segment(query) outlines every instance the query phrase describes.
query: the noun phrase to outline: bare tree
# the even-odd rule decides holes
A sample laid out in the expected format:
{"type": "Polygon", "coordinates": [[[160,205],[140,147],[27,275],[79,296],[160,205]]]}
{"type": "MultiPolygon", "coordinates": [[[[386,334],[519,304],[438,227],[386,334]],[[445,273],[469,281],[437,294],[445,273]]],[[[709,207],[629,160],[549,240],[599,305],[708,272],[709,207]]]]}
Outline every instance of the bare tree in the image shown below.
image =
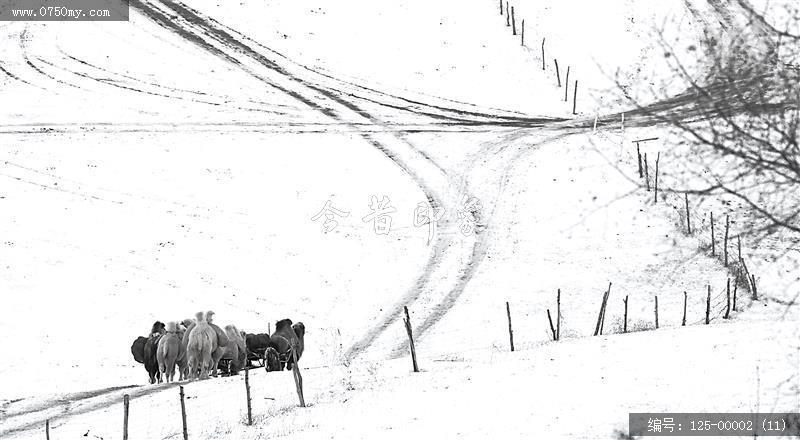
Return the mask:
{"type": "Polygon", "coordinates": [[[780,9],[770,11],[770,17],[781,17],[787,21],[781,31],[763,14],[756,13],[744,0],[739,0],[747,25],[714,33],[708,30],[698,44],[689,46],[689,51],[698,57],[688,61],[678,56],[673,43],[666,37],[663,29],[655,32],[670,67],[669,81],[679,83],[684,92],[677,95],[663,96],[665,88],[652,86],[649,97],[635,96],[627,89],[622,89],[626,97],[637,106],[637,112],[643,117],[655,118],[672,128],[672,137],[676,142],[675,154],[681,156],[681,169],[673,170],[674,181],[681,181],[687,191],[702,194],[723,194],[737,200],[752,212],[751,231],[766,236],[782,231],[800,232],[800,148],[798,142],[800,122],[800,36],[795,30],[800,22],[796,6],[788,4],[780,9]]]}

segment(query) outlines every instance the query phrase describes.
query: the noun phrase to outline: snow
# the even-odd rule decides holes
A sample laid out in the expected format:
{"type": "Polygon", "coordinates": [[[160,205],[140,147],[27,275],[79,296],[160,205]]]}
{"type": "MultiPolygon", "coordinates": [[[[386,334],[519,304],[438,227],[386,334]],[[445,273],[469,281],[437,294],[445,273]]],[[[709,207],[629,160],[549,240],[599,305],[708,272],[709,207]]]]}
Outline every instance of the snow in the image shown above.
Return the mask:
{"type": "MultiPolygon", "coordinates": [[[[506,350],[490,350],[481,356],[457,359],[436,357],[420,350],[421,373],[412,373],[407,358],[382,363],[356,362],[350,365],[303,370],[307,408],[297,408],[291,372],[265,373],[261,370],[250,371],[254,426],[246,426],[246,401],[243,377],[220,379],[185,385],[187,421],[190,438],[249,439],[282,438],[400,438],[410,436],[433,437],[486,438],[501,432],[508,438],[529,438],[532,433],[547,433],[548,438],[609,439],[627,430],[627,412],[673,411],[677,408],[700,412],[764,412],[798,408],[795,371],[798,360],[798,345],[786,346],[785,340],[798,337],[794,323],[761,323],[700,326],[579,339],[543,344],[534,349],[511,353],[506,350]]],[[[130,414],[131,438],[181,438],[180,403],[177,387],[157,386],[163,390],[131,398],[130,414]]],[[[85,434],[109,439],[119,434],[122,410],[120,390],[97,409],[52,424],[51,433],[65,439],[85,434]]],[[[25,438],[26,433],[7,438],[25,438]]]]}
{"type": "MultiPolygon", "coordinates": [[[[298,408],[291,374],[252,370],[254,426],[245,426],[242,376],[185,384],[190,438],[485,438],[490,437],[613,438],[626,430],[628,411],[798,411],[797,308],[785,305],[796,293],[796,253],[770,265],[771,248],[752,250],[765,301],[752,302],[742,294],[732,320],[721,320],[728,271],[704,252],[702,238],[683,235],[674,193],[656,203],[635,182],[631,139],[662,134],[654,130],[558,131],[558,127],[517,129],[486,125],[442,128],[429,117],[396,106],[483,122],[487,115],[571,117],[571,102],[564,102],[550,62],[541,70],[540,40],[581,83],[578,112],[585,116],[619,110],[611,76],[620,68],[631,85],[663,68],[663,53],[645,38],[660,21],[677,20],[687,41],[697,29],[680,2],[523,2],[515,5],[516,17],[526,20],[526,47],[511,35],[495,3],[401,1],[392,3],[243,1],[233,5],[197,0],[189,4],[253,51],[213,37],[207,28],[173,17],[214,49],[193,44],[132,10],[130,22],[68,27],[60,23],[3,23],[3,68],[18,78],[0,76],[0,110],[0,186],[3,313],[0,325],[8,353],[25,354],[0,365],[0,433],[5,438],[31,438],[50,417],[55,438],[119,436],[122,394],[131,393],[131,438],[180,438],[178,391],[174,385],[145,385],[146,371],[130,357],[129,344],[158,320],[181,320],[201,310],[215,310],[218,322],[256,333],[285,316],[307,325],[306,351],[302,360],[307,408],[298,408]],[[413,225],[414,208],[433,195],[447,210],[436,240],[428,244],[427,228],[413,225]],[[396,210],[388,237],[363,220],[372,196],[387,196],[396,210]],[[478,234],[462,234],[456,209],[464,196],[478,197],[484,222],[478,234]],[[397,312],[409,304],[422,373],[410,373],[405,330],[397,312]],[[328,201],[349,213],[330,234],[313,217],[328,201]],[[556,289],[561,289],[562,341],[551,343],[546,311],[555,312],[556,289]],[[629,297],[628,323],[632,331],[653,327],[653,296],[659,297],[659,330],[621,334],[622,298],[629,297]],[[603,336],[592,337],[600,301],[610,281],[612,285],[603,336]],[[282,93],[282,87],[337,114],[335,121],[282,93]],[[505,301],[510,303],[517,352],[509,353],[505,301]],[[708,284],[712,285],[712,325],[702,325],[708,284]],[[684,291],[688,292],[687,327],[680,327],[684,291]],[[352,99],[364,112],[349,110],[339,99],[352,99]],[[289,73],[278,76],[258,55],[289,73]]],[[[642,146],[651,156],[666,143],[642,146]]]]}

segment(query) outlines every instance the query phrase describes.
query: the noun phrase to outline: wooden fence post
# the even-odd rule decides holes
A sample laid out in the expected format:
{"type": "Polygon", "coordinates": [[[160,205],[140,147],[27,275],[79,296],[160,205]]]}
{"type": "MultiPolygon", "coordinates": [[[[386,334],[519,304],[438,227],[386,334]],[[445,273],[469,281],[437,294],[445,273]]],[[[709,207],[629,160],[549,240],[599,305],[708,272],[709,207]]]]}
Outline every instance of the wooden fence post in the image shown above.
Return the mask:
{"type": "Polygon", "coordinates": [[[419,372],[416,356],[415,348],[409,314],[407,306],[404,306],[404,310],[405,316],[404,321],[407,332],[409,339],[410,349],[412,357],[413,371],[415,372],[419,372]]]}
{"type": "Polygon", "coordinates": [[[303,391],[303,381],[298,362],[296,350],[295,351],[294,346],[291,350],[293,359],[293,364],[292,369],[294,380],[296,385],[296,389],[301,407],[306,407],[303,391]]]}
{"type": "Polygon", "coordinates": [[[649,176],[649,168],[647,156],[647,153],[644,153],[644,159],[643,157],[644,163],[645,178],[646,186],[646,190],[649,191],[651,190],[649,176]]]}
{"type": "Polygon", "coordinates": [[[657,202],[658,184],[659,170],[660,150],[657,154],[656,165],[656,171],[654,183],[654,203],[658,203],[657,202]]]}
{"type": "Polygon", "coordinates": [[[655,299],[655,328],[657,329],[659,328],[658,313],[658,298],[656,294],[655,299]]]}
{"type": "Polygon", "coordinates": [[[690,211],[688,201],[688,192],[685,192],[685,204],[686,216],[687,232],[690,236],[692,232],[691,230],[690,215],[690,211]]]}
{"type": "Polygon", "coordinates": [[[50,440],[50,419],[46,419],[45,429],[46,433],[46,440],[50,440]]]}
{"type": "Polygon", "coordinates": [[[542,70],[544,71],[546,70],[545,61],[545,51],[544,46],[545,48],[545,39],[547,38],[543,38],[541,47],[542,53],[542,70]]]}
{"type": "Polygon", "coordinates": [[[125,394],[123,397],[124,412],[123,429],[123,440],[128,440],[128,432],[129,410],[129,395],[125,394]]]}
{"type": "Polygon", "coordinates": [[[561,322],[560,301],[560,289],[559,287],[557,294],[557,313],[556,334],[556,340],[560,340],[560,326],[561,322]]]}
{"type": "Polygon", "coordinates": [[[682,326],[685,326],[686,324],[686,320],[687,302],[688,294],[685,290],[684,295],[684,304],[683,311],[682,326]]]}
{"type": "Polygon", "coordinates": [[[729,226],[730,225],[729,218],[729,214],[726,214],[726,222],[724,240],[724,263],[725,267],[728,267],[728,248],[729,226]]]}
{"type": "Polygon", "coordinates": [[[627,294],[624,300],[624,314],[623,329],[623,333],[627,333],[627,326],[628,306],[628,296],[627,294]]]}
{"type": "Polygon", "coordinates": [[[510,25],[510,10],[508,1],[506,1],[506,11],[507,27],[511,26],[510,25]]]}
{"type": "Polygon", "coordinates": [[[740,259],[741,271],[744,276],[745,279],[751,293],[751,299],[755,299],[757,298],[753,298],[754,293],[753,293],[755,289],[754,288],[752,284],[753,279],[750,273],[744,260],[745,259],[740,259]]]}
{"type": "Polygon", "coordinates": [[[714,225],[714,221],[713,210],[710,214],[711,232],[712,257],[716,255],[715,250],[715,240],[714,225]]]}
{"type": "Polygon", "coordinates": [[[516,36],[517,35],[516,30],[515,13],[514,6],[512,6],[511,9],[511,15],[512,31],[512,35],[516,36]]]}
{"type": "Polygon", "coordinates": [[[608,298],[610,294],[610,291],[611,283],[609,283],[609,287],[606,293],[602,306],[602,315],[600,325],[600,335],[602,335],[604,327],[605,313],[606,313],[607,305],[608,298]]]}
{"type": "Polygon", "coordinates": [[[737,234],[737,238],[738,256],[739,260],[743,259],[742,258],[741,253],[741,238],[740,234],[737,234]]]}
{"type": "Polygon", "coordinates": [[[751,275],[752,295],[752,299],[754,300],[758,300],[758,296],[756,280],[755,275],[751,275]]]}
{"type": "Polygon", "coordinates": [[[564,98],[564,102],[568,102],[568,89],[569,81],[570,67],[568,64],[568,66],[565,77],[565,87],[564,98]]]}
{"type": "Polygon", "coordinates": [[[510,342],[510,349],[512,352],[515,351],[513,338],[513,334],[512,323],[510,313],[510,307],[509,302],[506,302],[507,315],[508,321],[508,327],[510,342]]]}
{"type": "Polygon", "coordinates": [[[503,13],[503,0],[499,0],[499,8],[500,14],[502,17],[503,13]]]}
{"type": "Polygon", "coordinates": [[[742,268],[743,272],[744,275],[747,282],[750,286],[751,294],[753,289],[750,284],[752,280],[751,276],[744,260],[745,259],[740,259],[740,264],[742,268]]]}
{"type": "Polygon", "coordinates": [[[731,301],[730,282],[730,278],[727,279],[726,294],[726,311],[724,317],[724,319],[729,319],[730,312],[731,308],[731,301]]]}
{"type": "Polygon", "coordinates": [[[525,22],[524,18],[521,22],[521,46],[524,46],[525,28],[525,22]]]}
{"type": "Polygon", "coordinates": [[[557,339],[557,332],[553,324],[549,308],[547,310],[547,314],[550,327],[552,334],[553,340],[556,341],[557,339]]]}
{"type": "Polygon", "coordinates": [[[252,416],[251,399],[251,395],[249,383],[249,369],[245,369],[245,382],[247,403],[247,425],[252,425],[252,416]]]}
{"type": "Polygon", "coordinates": [[[188,440],[188,433],[186,416],[185,401],[184,387],[182,385],[179,387],[180,391],[181,414],[182,420],[182,428],[183,440],[188,440]]]}
{"type": "Polygon", "coordinates": [[[735,278],[734,286],[733,299],[733,311],[736,312],[737,310],[737,297],[738,283],[735,278]]]}
{"type": "Polygon", "coordinates": [[[643,178],[643,177],[642,156],[640,151],[640,147],[639,142],[636,142],[637,152],[638,163],[638,167],[639,179],[643,178]]]}
{"type": "Polygon", "coordinates": [[[709,324],[710,322],[710,305],[711,287],[709,284],[708,286],[707,302],[706,306],[705,323],[705,324],[709,324]]]}
{"type": "Polygon", "coordinates": [[[557,59],[554,59],[554,62],[557,79],[557,85],[560,89],[561,86],[560,71],[557,59]]]}
{"type": "Polygon", "coordinates": [[[594,336],[602,335],[605,311],[607,301],[610,293],[611,283],[609,283],[608,290],[604,293],[595,329],[594,336]]]}
{"type": "Polygon", "coordinates": [[[573,96],[573,115],[576,115],[576,107],[577,91],[578,83],[577,79],[574,83],[573,96]]]}

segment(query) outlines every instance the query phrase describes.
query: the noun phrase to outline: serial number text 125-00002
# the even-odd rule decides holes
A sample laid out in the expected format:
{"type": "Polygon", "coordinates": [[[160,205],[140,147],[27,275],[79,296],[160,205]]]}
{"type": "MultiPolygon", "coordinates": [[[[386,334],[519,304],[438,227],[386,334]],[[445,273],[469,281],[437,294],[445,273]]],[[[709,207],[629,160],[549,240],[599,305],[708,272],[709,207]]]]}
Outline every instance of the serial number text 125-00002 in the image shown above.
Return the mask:
{"type": "Polygon", "coordinates": [[[754,435],[763,436],[793,436],[800,435],[800,413],[629,413],[629,432],[631,436],[749,436],[754,435]]]}

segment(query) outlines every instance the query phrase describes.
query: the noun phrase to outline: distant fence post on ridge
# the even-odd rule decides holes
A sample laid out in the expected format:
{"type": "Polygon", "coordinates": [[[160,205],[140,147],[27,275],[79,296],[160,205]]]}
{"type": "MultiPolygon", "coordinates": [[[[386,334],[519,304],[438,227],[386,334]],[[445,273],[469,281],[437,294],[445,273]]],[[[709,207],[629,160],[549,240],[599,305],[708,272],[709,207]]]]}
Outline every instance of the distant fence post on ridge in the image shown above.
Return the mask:
{"type": "MultiPolygon", "coordinates": [[[[508,327],[510,342],[510,349],[512,352],[515,351],[514,345],[513,334],[512,323],[510,313],[510,307],[509,302],[506,302],[506,306],[508,322],[508,327]]],[[[549,315],[549,310],[548,312],[548,317],[549,315]]]]}

